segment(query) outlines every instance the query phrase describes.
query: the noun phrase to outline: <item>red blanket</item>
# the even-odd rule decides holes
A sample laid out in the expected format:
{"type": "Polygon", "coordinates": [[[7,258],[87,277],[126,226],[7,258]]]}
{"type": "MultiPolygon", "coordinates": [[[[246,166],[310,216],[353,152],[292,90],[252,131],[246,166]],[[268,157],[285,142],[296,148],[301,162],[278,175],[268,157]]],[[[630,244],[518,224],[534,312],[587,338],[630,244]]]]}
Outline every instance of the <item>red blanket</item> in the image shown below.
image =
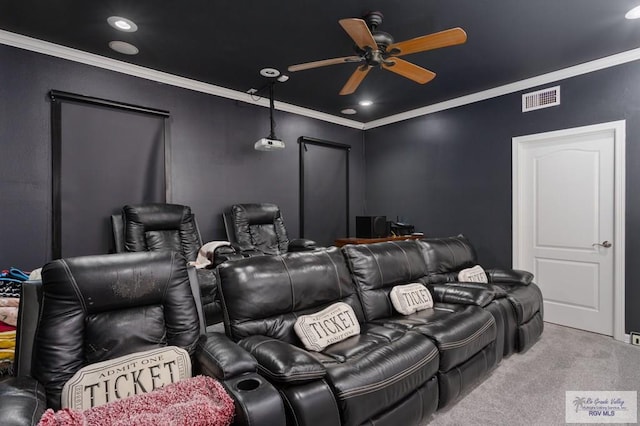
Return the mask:
{"type": "Polygon", "coordinates": [[[70,409],[65,409],[55,412],[51,409],[47,410],[40,420],[39,426],[81,426],[86,425],[97,426],[108,425],[119,426],[194,425],[227,426],[231,423],[234,413],[234,402],[221,385],[214,379],[204,376],[198,376],[193,378],[174,383],[152,392],[134,396],[82,411],[70,409]]]}

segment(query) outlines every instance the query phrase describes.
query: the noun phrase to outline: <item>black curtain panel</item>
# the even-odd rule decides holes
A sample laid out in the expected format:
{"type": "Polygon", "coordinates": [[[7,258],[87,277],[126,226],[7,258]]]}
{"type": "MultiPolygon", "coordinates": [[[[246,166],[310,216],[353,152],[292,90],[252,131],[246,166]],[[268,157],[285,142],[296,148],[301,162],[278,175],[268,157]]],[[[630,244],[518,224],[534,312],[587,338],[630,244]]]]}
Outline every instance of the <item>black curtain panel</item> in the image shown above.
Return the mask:
{"type": "Polygon", "coordinates": [[[167,143],[165,130],[168,112],[66,93],[52,91],[53,191],[53,258],[106,253],[110,251],[112,239],[109,218],[111,214],[116,213],[126,204],[167,201],[167,143]]]}
{"type": "Polygon", "coordinates": [[[333,246],[335,239],[349,237],[349,156],[350,146],[342,144],[305,137],[301,137],[298,141],[300,146],[300,235],[305,238],[312,239],[322,246],[333,246]]]}

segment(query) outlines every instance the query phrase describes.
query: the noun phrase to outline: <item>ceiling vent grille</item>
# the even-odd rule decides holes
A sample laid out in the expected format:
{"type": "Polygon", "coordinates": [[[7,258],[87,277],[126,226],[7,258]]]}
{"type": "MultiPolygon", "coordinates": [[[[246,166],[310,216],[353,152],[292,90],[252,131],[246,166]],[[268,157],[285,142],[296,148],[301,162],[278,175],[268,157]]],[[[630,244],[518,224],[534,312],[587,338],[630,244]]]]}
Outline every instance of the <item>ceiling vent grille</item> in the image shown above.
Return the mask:
{"type": "Polygon", "coordinates": [[[522,112],[527,112],[543,108],[555,106],[560,104],[560,86],[553,87],[533,92],[522,95],[522,112]]]}

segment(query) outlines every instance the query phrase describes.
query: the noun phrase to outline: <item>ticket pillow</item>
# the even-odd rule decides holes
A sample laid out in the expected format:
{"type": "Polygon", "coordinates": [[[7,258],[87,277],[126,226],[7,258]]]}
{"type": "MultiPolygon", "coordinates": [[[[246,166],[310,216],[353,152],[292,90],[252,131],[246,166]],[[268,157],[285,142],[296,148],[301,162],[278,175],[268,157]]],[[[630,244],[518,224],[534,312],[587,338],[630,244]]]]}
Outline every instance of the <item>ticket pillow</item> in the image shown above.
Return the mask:
{"type": "Polygon", "coordinates": [[[342,341],[352,336],[360,334],[360,324],[352,308],[347,304],[342,302],[338,302],[316,313],[307,315],[303,315],[299,317],[294,325],[294,330],[306,349],[312,351],[321,351],[329,345],[342,341]]]}
{"type": "Polygon", "coordinates": [[[134,396],[85,410],[79,410],[68,408],[56,411],[50,409],[46,410],[37,426],[78,426],[95,425],[126,426],[187,425],[214,426],[229,426],[233,420],[235,410],[234,401],[227,393],[222,385],[211,377],[203,376],[198,376],[170,384],[151,392],[134,396]]]}
{"type": "Polygon", "coordinates": [[[79,410],[84,410],[103,405],[111,401],[122,399],[132,396],[150,392],[166,385],[191,377],[192,373],[190,356],[186,350],[175,346],[169,346],[131,354],[105,361],[88,365],[77,371],[71,379],[63,386],[61,398],[61,407],[79,410]]]}
{"type": "Polygon", "coordinates": [[[488,283],[488,279],[486,274],[483,268],[479,265],[475,265],[474,267],[461,270],[458,274],[458,282],[467,282],[488,283]]]}
{"type": "Polygon", "coordinates": [[[418,311],[434,307],[433,306],[433,299],[428,289],[423,285],[419,283],[410,283],[412,284],[400,285],[393,287],[390,293],[390,299],[395,310],[404,315],[409,315],[418,311]]]}

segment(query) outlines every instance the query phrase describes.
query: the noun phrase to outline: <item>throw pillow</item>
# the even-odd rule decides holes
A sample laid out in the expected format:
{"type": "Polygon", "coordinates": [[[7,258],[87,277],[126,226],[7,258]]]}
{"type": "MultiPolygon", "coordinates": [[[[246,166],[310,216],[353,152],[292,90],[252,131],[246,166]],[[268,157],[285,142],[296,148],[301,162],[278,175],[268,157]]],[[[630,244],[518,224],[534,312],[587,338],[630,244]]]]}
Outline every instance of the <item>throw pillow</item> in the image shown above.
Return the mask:
{"type": "Polygon", "coordinates": [[[390,297],[393,307],[400,313],[404,315],[409,315],[418,311],[434,307],[433,306],[433,299],[428,289],[423,285],[419,283],[412,283],[410,284],[394,286],[390,293],[390,297]]]}
{"type": "Polygon", "coordinates": [[[55,412],[51,409],[46,410],[39,422],[39,426],[73,426],[96,425],[125,426],[189,425],[210,426],[228,426],[232,422],[235,410],[233,399],[227,393],[221,384],[212,378],[204,376],[198,376],[193,378],[189,378],[146,394],[137,395],[121,400],[113,401],[107,404],[85,410],[77,410],[69,408],[55,412]]]}
{"type": "Polygon", "coordinates": [[[342,341],[352,336],[360,334],[360,324],[352,308],[347,304],[342,302],[338,302],[316,313],[307,315],[303,315],[299,317],[294,325],[294,330],[307,350],[316,351],[321,351],[329,345],[342,341]]]}
{"type": "Polygon", "coordinates": [[[474,267],[461,270],[458,275],[458,282],[467,282],[488,283],[488,279],[486,274],[483,268],[479,265],[475,265],[474,267]]]}
{"type": "Polygon", "coordinates": [[[190,357],[187,351],[174,345],[142,352],[135,353],[105,361],[88,365],[79,370],[75,374],[63,387],[61,398],[61,407],[79,410],[84,410],[131,396],[146,393],[186,378],[190,378],[192,374],[190,357]]]}

